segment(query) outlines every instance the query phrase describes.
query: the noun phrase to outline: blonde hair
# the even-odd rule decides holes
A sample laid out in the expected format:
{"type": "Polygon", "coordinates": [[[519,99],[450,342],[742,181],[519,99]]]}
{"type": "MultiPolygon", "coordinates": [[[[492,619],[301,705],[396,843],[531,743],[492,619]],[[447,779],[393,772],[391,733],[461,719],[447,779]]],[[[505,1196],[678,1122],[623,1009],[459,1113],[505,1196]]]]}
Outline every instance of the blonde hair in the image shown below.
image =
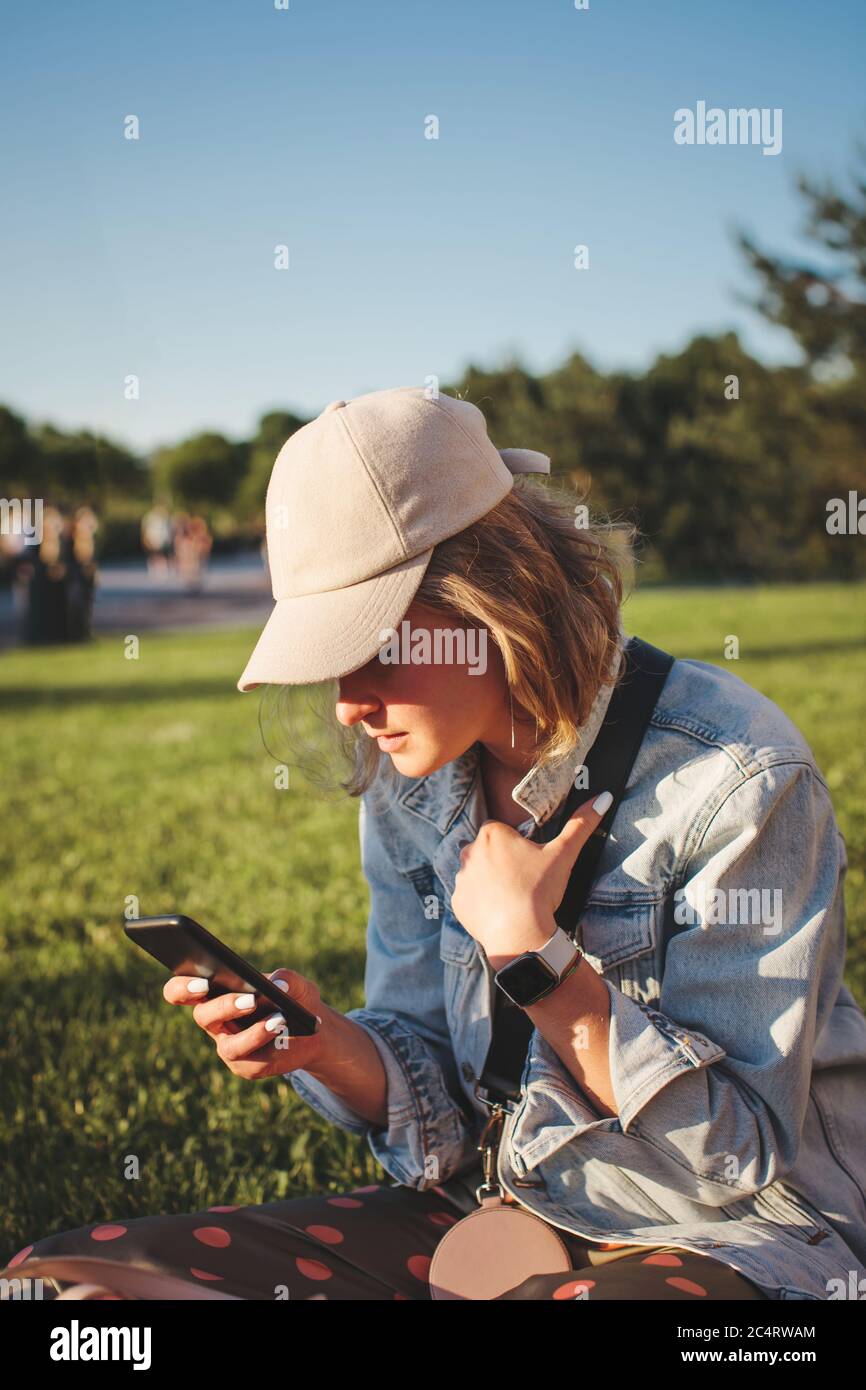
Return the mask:
{"type": "MultiPolygon", "coordinates": [[[[414,601],[475,626],[486,628],[501,653],[517,721],[521,716],[538,722],[537,764],[543,764],[566,753],[575,744],[578,727],[585,723],[600,686],[611,681],[620,642],[620,610],[627,578],[631,573],[634,530],[630,525],[594,520],[584,527],[577,524],[573,491],[520,474],[504,499],[476,522],[436,546],[414,601]]],[[[381,755],[374,741],[356,729],[344,731],[343,747],[354,767],[343,787],[351,796],[363,794],[377,777],[381,755]]]]}

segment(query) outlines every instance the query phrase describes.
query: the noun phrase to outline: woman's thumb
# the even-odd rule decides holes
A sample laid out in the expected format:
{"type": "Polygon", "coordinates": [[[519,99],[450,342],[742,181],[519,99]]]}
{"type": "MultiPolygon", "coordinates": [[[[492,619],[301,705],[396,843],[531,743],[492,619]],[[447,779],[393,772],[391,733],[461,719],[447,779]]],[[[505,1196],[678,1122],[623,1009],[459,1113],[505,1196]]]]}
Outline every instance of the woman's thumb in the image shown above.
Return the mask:
{"type": "Polygon", "coordinates": [[[562,851],[566,851],[575,857],[599,825],[612,804],[613,798],[608,790],[584,803],[570,816],[558,834],[549,844],[562,851]]]}

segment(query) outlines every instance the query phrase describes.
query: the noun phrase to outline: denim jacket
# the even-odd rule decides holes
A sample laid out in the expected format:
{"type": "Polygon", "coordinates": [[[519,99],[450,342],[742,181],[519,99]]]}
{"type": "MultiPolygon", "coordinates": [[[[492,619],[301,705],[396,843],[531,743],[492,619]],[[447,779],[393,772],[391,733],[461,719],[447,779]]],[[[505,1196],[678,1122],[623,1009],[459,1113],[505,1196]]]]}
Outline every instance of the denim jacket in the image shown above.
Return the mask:
{"type": "MultiPolygon", "coordinates": [[[[518,1101],[507,1118],[499,1150],[498,1177],[513,1198],[554,1226],[589,1241],[665,1245],[715,1255],[778,1299],[866,1298],[866,1019],[843,982],[845,849],[825,783],[802,736],[776,706],[731,673],[699,661],[677,660],[668,676],[602,853],[598,875],[580,922],[578,941],[610,994],[609,1061],[616,1115],[600,1115],[537,1028],[531,1035],[518,1101]]],[[[325,1118],[365,1139],[396,1184],[448,1192],[466,1212],[474,1208],[478,1138],[488,1112],[474,1093],[489,1045],[494,978],[483,952],[449,910],[461,845],[476,834],[486,814],[476,746],[429,776],[410,780],[385,767],[360,803],[361,861],[370,890],[364,1006],[348,1014],[371,1034],[387,1075],[387,1125],[376,1128],[303,1070],[289,1074],[296,1091],[325,1118]],[[382,797],[385,772],[396,789],[382,797]]],[[[530,814],[518,830],[529,835],[561,806],[588,746],[585,729],[569,765],[532,769],[511,794],[530,814]]]]}

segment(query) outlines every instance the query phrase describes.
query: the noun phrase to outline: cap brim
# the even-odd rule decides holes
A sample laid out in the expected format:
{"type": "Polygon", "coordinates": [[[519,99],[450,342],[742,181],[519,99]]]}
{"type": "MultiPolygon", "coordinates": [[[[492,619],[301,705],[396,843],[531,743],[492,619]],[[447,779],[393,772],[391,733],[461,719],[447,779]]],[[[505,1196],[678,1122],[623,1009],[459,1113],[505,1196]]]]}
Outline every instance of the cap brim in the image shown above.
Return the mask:
{"type": "Polygon", "coordinates": [[[372,659],[383,645],[382,630],[398,625],[411,603],[434,551],[430,549],[379,575],[352,586],[328,592],[278,599],[236,687],[244,692],[263,684],[306,685],[337,678],[354,671],[372,659]]]}

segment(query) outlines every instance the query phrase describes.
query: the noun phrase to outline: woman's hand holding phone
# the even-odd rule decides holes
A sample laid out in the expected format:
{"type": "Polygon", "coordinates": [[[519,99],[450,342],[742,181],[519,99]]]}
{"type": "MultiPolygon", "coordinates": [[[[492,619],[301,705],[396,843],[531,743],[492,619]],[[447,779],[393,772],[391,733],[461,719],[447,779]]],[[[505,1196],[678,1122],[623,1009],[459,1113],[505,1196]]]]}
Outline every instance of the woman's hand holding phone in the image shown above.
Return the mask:
{"type": "Polygon", "coordinates": [[[162,992],[169,1003],[192,1006],[194,1021],[213,1039],[219,1058],[236,1076],[256,1080],[303,1070],[329,1087],[348,1106],[380,1128],[387,1124],[387,1077],[376,1046],[364,1027],[323,1003],[318,987],[305,977],[290,969],[277,969],[268,976],[306,1011],[321,1019],[318,1031],[313,1035],[290,1036],[283,1016],[277,1011],[269,1018],[244,1026],[244,1018],[254,1011],[259,1000],[255,995],[230,992],[207,1000],[207,981],[199,977],[174,975],[166,983],[162,992]],[[245,1001],[246,1007],[239,1007],[238,1000],[245,1001]]]}
{"type": "Polygon", "coordinates": [[[279,968],[269,974],[269,978],[308,1011],[322,1019],[318,1032],[309,1036],[290,1036],[285,1018],[278,1012],[259,1022],[245,1026],[244,1020],[260,1002],[260,997],[250,994],[227,993],[207,999],[207,981],[199,977],[173,975],[162,989],[165,1000],[171,1004],[192,1006],[194,1020],[214,1041],[218,1056],[233,1073],[245,1079],[260,1079],[297,1070],[316,1072],[331,1042],[331,1022],[338,1016],[323,1003],[317,986],[297,972],[279,968]]]}

